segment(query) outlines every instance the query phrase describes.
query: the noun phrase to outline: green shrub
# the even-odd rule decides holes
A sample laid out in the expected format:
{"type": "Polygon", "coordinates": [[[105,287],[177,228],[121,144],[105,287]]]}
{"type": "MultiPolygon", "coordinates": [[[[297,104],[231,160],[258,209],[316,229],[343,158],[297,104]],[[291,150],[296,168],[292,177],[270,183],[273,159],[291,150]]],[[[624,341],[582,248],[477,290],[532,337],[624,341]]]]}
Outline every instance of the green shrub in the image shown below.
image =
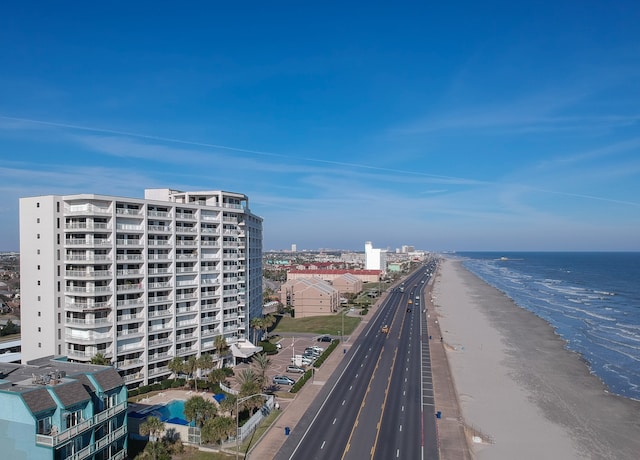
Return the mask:
{"type": "Polygon", "coordinates": [[[268,355],[272,355],[277,354],[277,350],[276,345],[270,342],[266,341],[261,341],[258,345],[262,347],[264,352],[268,355]]]}
{"type": "Polygon", "coordinates": [[[311,369],[307,369],[303,375],[292,387],[290,391],[292,393],[297,393],[312,376],[313,374],[313,370],[311,369]]]}
{"type": "Polygon", "coordinates": [[[341,342],[337,339],[334,339],[324,352],[318,357],[313,364],[314,368],[319,368],[322,364],[335,349],[338,345],[341,342]]]}
{"type": "Polygon", "coordinates": [[[139,393],[139,389],[137,388],[132,389],[128,390],[128,396],[130,397],[137,396],[139,393]]]}

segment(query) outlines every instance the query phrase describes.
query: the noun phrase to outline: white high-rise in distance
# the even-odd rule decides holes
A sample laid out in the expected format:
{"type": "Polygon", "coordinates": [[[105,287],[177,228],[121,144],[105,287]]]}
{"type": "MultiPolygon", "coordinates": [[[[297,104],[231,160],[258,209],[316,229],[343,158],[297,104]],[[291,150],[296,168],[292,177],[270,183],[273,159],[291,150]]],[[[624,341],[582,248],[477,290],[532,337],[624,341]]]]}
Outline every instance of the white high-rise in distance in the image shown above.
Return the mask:
{"type": "Polygon", "coordinates": [[[386,250],[374,248],[373,249],[372,242],[368,241],[365,244],[365,268],[368,270],[380,270],[386,273],[386,250]]]}
{"type": "Polygon", "coordinates": [[[175,356],[186,358],[208,352],[219,360],[223,358],[213,353],[223,337],[236,355],[251,348],[248,343],[250,318],[262,315],[262,219],[250,212],[248,196],[224,191],[185,192],[167,189],[147,189],[143,199],[87,194],[21,198],[20,203],[20,221],[22,353],[23,362],[49,355],[67,355],[70,360],[85,362],[100,352],[115,364],[128,385],[148,384],[169,377],[168,362],[175,356]]]}

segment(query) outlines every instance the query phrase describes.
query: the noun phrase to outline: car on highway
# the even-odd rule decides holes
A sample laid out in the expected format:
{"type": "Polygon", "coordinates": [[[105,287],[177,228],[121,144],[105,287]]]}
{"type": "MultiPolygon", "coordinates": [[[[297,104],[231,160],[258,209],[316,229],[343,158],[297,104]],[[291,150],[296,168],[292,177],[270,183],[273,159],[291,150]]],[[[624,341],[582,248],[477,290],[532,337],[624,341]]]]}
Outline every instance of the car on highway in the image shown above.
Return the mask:
{"type": "Polygon", "coordinates": [[[305,369],[299,366],[292,365],[288,365],[290,366],[287,366],[287,372],[296,373],[304,373],[305,371],[305,369]]]}
{"type": "Polygon", "coordinates": [[[317,339],[318,342],[332,342],[332,340],[330,336],[325,336],[327,335],[323,336],[322,336],[317,339]]]}
{"type": "Polygon", "coordinates": [[[277,385],[291,385],[295,384],[295,380],[287,376],[281,375],[277,375],[273,377],[273,383],[277,385]]]}

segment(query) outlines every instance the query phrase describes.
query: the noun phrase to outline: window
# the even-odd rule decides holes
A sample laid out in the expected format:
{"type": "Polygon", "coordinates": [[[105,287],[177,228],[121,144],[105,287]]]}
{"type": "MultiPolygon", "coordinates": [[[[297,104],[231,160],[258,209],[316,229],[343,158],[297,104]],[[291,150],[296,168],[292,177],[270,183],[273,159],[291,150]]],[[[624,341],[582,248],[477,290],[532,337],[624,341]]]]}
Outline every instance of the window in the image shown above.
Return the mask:
{"type": "Polygon", "coordinates": [[[82,421],[81,413],[80,409],[72,412],[65,414],[65,419],[67,429],[68,428],[72,427],[78,424],[82,421]]]}
{"type": "Polygon", "coordinates": [[[41,327],[36,328],[38,329],[38,332],[41,332],[41,327]]]}
{"type": "Polygon", "coordinates": [[[38,208],[40,207],[40,203],[38,201],[36,204],[37,209],[38,208]]]}
{"type": "Polygon", "coordinates": [[[37,222],[39,225],[40,222],[40,218],[37,218],[37,222]]]}
{"type": "Polygon", "coordinates": [[[40,249],[37,249],[37,255],[40,255],[40,249]]]}
{"type": "Polygon", "coordinates": [[[61,314],[59,311],[57,315],[57,321],[59,325],[61,322],[61,314]]]}
{"type": "Polygon", "coordinates": [[[61,340],[61,329],[58,329],[58,340],[61,340]]]}
{"type": "Polygon", "coordinates": [[[39,279],[37,282],[38,287],[39,286],[41,285],[41,281],[39,279]]]}
{"type": "Polygon", "coordinates": [[[40,234],[38,233],[37,235],[37,239],[40,239],[40,234]]]}
{"type": "Polygon", "coordinates": [[[42,348],[42,346],[41,342],[38,342],[38,348],[42,348]]]}
{"type": "MultiPolygon", "coordinates": [[[[38,318],[39,317],[41,317],[41,313],[39,310],[37,313],[38,318]]],[[[40,300],[39,298],[38,300],[40,300]]]]}
{"type": "Polygon", "coordinates": [[[60,276],[61,276],[61,269],[59,265],[57,267],[57,275],[60,276]]]}
{"type": "Polygon", "coordinates": [[[42,434],[49,435],[51,431],[52,426],[51,423],[51,418],[52,417],[49,416],[42,418],[37,421],[37,432],[38,434],[42,434]]]}
{"type": "Polygon", "coordinates": [[[60,212],[60,202],[56,202],[57,213],[58,212],[60,212]]]}
{"type": "Polygon", "coordinates": [[[57,228],[60,229],[60,218],[57,218],[57,228]]]}
{"type": "Polygon", "coordinates": [[[37,265],[37,270],[40,270],[41,268],[41,266],[39,265],[37,265]]]}
{"type": "MultiPolygon", "coordinates": [[[[41,301],[41,296],[37,296],[37,301],[41,301]]],[[[38,311],[39,315],[37,316],[40,316],[40,311],[39,313],[38,311]]]]}

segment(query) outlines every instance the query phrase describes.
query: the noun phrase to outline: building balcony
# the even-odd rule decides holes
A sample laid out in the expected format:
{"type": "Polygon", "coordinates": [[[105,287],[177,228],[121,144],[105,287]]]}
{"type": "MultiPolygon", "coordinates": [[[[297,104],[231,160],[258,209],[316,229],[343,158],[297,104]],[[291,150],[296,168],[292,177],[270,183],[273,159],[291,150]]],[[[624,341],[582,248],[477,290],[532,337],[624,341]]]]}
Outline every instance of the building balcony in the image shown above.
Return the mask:
{"type": "Polygon", "coordinates": [[[201,318],[200,324],[209,324],[220,321],[217,317],[213,316],[208,316],[201,318]]]}
{"type": "Polygon", "coordinates": [[[71,230],[75,231],[79,230],[92,231],[96,230],[101,231],[111,231],[111,225],[106,223],[98,223],[84,222],[82,223],[78,222],[73,223],[69,223],[65,224],[64,229],[67,230],[71,230]]]}
{"type": "Polygon", "coordinates": [[[144,231],[144,227],[142,225],[126,224],[119,223],[117,224],[116,225],[116,232],[123,233],[128,232],[132,232],[136,233],[144,231]]]}
{"type": "Polygon", "coordinates": [[[214,328],[210,328],[212,329],[202,329],[201,332],[201,336],[203,337],[213,335],[218,333],[216,329],[214,328]]]}
{"type": "Polygon", "coordinates": [[[194,319],[194,320],[183,321],[177,322],[176,327],[178,329],[196,325],[198,324],[198,321],[194,319]]]}
{"type": "Polygon", "coordinates": [[[185,356],[185,355],[194,353],[198,351],[198,347],[196,346],[192,346],[190,347],[186,347],[178,348],[176,352],[177,356],[185,356]]]}
{"type": "Polygon", "coordinates": [[[117,352],[118,354],[127,353],[131,353],[135,351],[139,351],[144,350],[145,346],[143,342],[137,342],[135,343],[134,343],[123,345],[117,347],[117,352]]]}
{"type": "Polygon", "coordinates": [[[139,247],[143,246],[143,240],[139,239],[118,239],[116,240],[116,244],[117,246],[134,247],[139,247]]]}
{"type": "Polygon", "coordinates": [[[116,208],[116,213],[117,215],[138,216],[142,215],[142,209],[121,208],[116,208]]]}
{"type": "Polygon", "coordinates": [[[144,328],[131,328],[127,329],[117,330],[116,334],[118,338],[129,337],[141,336],[145,335],[145,333],[144,328]]]}
{"type": "Polygon", "coordinates": [[[113,341],[113,335],[110,333],[93,333],[86,336],[76,336],[68,334],[65,334],[65,342],[70,343],[89,344],[106,343],[113,341]]]}
{"type": "Polygon", "coordinates": [[[162,339],[158,339],[150,340],[148,343],[149,348],[170,344],[172,343],[172,339],[168,338],[160,338],[162,339]]]}
{"type": "Polygon", "coordinates": [[[176,272],[177,274],[188,273],[193,273],[197,272],[197,268],[193,265],[189,266],[178,267],[176,268],[176,272]]]}
{"type": "Polygon", "coordinates": [[[184,307],[178,308],[176,312],[178,316],[179,315],[194,313],[198,311],[198,306],[196,305],[192,305],[194,306],[184,307]]]}
{"type": "Polygon", "coordinates": [[[196,260],[198,257],[198,255],[196,254],[177,254],[176,259],[177,260],[196,260]]]}
{"type": "Polygon", "coordinates": [[[214,297],[219,296],[218,292],[215,290],[204,290],[206,291],[202,291],[200,295],[202,299],[208,299],[214,297]]]}
{"type": "Polygon", "coordinates": [[[141,358],[136,358],[134,359],[128,359],[116,362],[116,367],[121,370],[134,368],[136,367],[140,367],[144,365],[144,360],[141,358]]]}
{"type": "Polygon", "coordinates": [[[177,212],[176,215],[176,220],[182,220],[193,221],[197,220],[197,218],[195,214],[189,213],[183,213],[177,212]]]}
{"type": "Polygon", "coordinates": [[[139,380],[143,380],[144,379],[144,375],[142,372],[138,372],[138,373],[126,375],[123,376],[123,381],[124,379],[125,384],[129,384],[135,382],[139,380]]]}
{"type": "Polygon", "coordinates": [[[171,268],[150,268],[148,271],[149,275],[159,275],[172,274],[172,272],[171,268]]]}
{"type": "Polygon", "coordinates": [[[107,278],[112,278],[112,271],[108,270],[91,271],[83,270],[66,270],[64,275],[68,278],[90,279],[107,278]]]}
{"type": "Polygon", "coordinates": [[[144,287],[142,283],[130,283],[128,284],[118,284],[116,288],[118,293],[124,292],[137,291],[143,291],[144,287]]]}
{"type": "Polygon", "coordinates": [[[204,247],[214,247],[219,248],[220,246],[219,242],[213,241],[204,240],[200,242],[200,245],[204,247]]]}
{"type": "Polygon", "coordinates": [[[149,254],[148,256],[148,260],[151,261],[171,261],[172,259],[172,255],[168,253],[164,253],[162,254],[149,254]]]}
{"type": "Polygon", "coordinates": [[[176,241],[176,245],[179,247],[193,247],[198,245],[198,242],[193,240],[180,240],[180,239],[176,241]]]}
{"type": "Polygon", "coordinates": [[[65,239],[64,244],[65,247],[71,247],[75,246],[86,247],[97,247],[112,246],[112,241],[105,239],[100,239],[86,238],[88,239],[80,238],[81,239],[75,238],[77,239],[65,239]]]}
{"type": "Polygon", "coordinates": [[[139,322],[144,320],[144,316],[141,312],[137,314],[130,314],[118,315],[116,318],[116,323],[119,324],[124,324],[132,322],[139,322]]]}
{"type": "Polygon", "coordinates": [[[148,371],[150,377],[162,374],[167,374],[171,373],[167,366],[160,366],[162,367],[153,368],[148,371]]]}
{"type": "Polygon", "coordinates": [[[190,333],[188,334],[177,334],[176,337],[176,343],[181,343],[187,341],[194,340],[195,336],[194,333],[190,333]]]}
{"type": "Polygon", "coordinates": [[[65,206],[64,213],[66,215],[81,215],[90,216],[95,214],[100,215],[111,215],[112,212],[110,208],[104,208],[89,204],[85,204],[87,205],[65,206]]]}
{"type": "Polygon", "coordinates": [[[162,225],[148,225],[147,229],[149,233],[158,233],[167,234],[172,232],[172,227],[167,225],[166,226],[162,225]]]}
{"type": "Polygon", "coordinates": [[[173,325],[169,322],[165,324],[161,324],[153,325],[148,327],[148,332],[151,333],[158,333],[164,331],[172,330],[173,329],[173,325]]]}
{"type": "Polygon", "coordinates": [[[65,254],[64,258],[65,262],[84,263],[90,264],[97,263],[102,263],[106,262],[110,263],[112,261],[112,257],[108,255],[91,255],[93,254],[75,255],[65,254]]]}
{"type": "Polygon", "coordinates": [[[112,308],[111,302],[92,302],[94,303],[86,302],[65,302],[65,310],[76,311],[84,311],[82,312],[90,311],[108,309],[112,308]]]}
{"type": "Polygon", "coordinates": [[[152,282],[148,283],[148,287],[150,290],[165,289],[172,289],[172,283],[168,281],[163,281],[161,282],[152,282]]]}
{"type": "Polygon", "coordinates": [[[181,294],[176,294],[176,300],[178,301],[185,300],[196,299],[197,297],[197,293],[185,293],[181,294]]]}
{"type": "Polygon", "coordinates": [[[211,303],[213,304],[202,304],[200,308],[200,311],[210,311],[218,309],[220,307],[215,303],[211,303]]]}
{"type": "Polygon", "coordinates": [[[117,277],[121,278],[125,277],[134,276],[138,277],[144,275],[144,270],[142,269],[125,269],[123,270],[117,270],[116,273],[117,277]]]}
{"type": "MultiPolygon", "coordinates": [[[[159,352],[161,353],[150,354],[147,359],[148,359],[148,363],[151,363],[160,361],[164,360],[168,360],[174,357],[173,353],[169,352],[159,352]]],[[[153,375],[151,368],[149,371],[149,375],[153,375]]]]}
{"type": "Polygon", "coordinates": [[[195,227],[175,226],[177,227],[175,229],[177,234],[193,234],[197,233],[197,228],[195,227]]]}
{"type": "Polygon", "coordinates": [[[85,294],[90,295],[108,293],[112,293],[112,288],[109,286],[65,286],[64,290],[66,294],[67,293],[77,295],[81,295],[85,294]]]}
{"type": "Polygon", "coordinates": [[[149,296],[148,301],[149,305],[154,304],[166,302],[172,302],[172,300],[170,296],[154,296],[156,297],[149,296]]]}
{"type": "Polygon", "coordinates": [[[166,247],[171,246],[171,242],[168,240],[148,240],[147,244],[148,244],[149,247],[155,247],[159,246],[166,247]]]}
{"type": "Polygon", "coordinates": [[[116,260],[119,261],[137,261],[139,262],[144,261],[144,257],[140,254],[120,254],[116,256],[116,260]]]}
{"type": "Polygon", "coordinates": [[[112,322],[112,320],[108,318],[87,318],[83,319],[77,318],[71,318],[67,317],[64,324],[77,327],[90,327],[110,325],[112,322]]]}
{"type": "MultiPolygon", "coordinates": [[[[105,410],[78,424],[54,435],[50,435],[36,434],[36,444],[51,447],[55,447],[70,440],[95,426],[100,424],[116,416],[127,409],[127,402],[123,402],[115,406],[105,410]]],[[[126,434],[126,428],[123,426],[109,434],[116,438],[126,434]]]]}
{"type": "Polygon", "coordinates": [[[149,210],[147,213],[148,218],[149,217],[164,218],[171,218],[171,214],[169,212],[153,210],[149,210]]]}
{"type": "Polygon", "coordinates": [[[163,308],[165,309],[152,310],[148,312],[148,317],[151,318],[163,317],[172,316],[174,311],[170,308],[163,308]]]}
{"type": "Polygon", "coordinates": [[[135,308],[144,307],[145,303],[144,304],[144,299],[138,298],[140,299],[134,299],[118,300],[116,304],[116,305],[118,309],[125,308],[135,308]]]}

